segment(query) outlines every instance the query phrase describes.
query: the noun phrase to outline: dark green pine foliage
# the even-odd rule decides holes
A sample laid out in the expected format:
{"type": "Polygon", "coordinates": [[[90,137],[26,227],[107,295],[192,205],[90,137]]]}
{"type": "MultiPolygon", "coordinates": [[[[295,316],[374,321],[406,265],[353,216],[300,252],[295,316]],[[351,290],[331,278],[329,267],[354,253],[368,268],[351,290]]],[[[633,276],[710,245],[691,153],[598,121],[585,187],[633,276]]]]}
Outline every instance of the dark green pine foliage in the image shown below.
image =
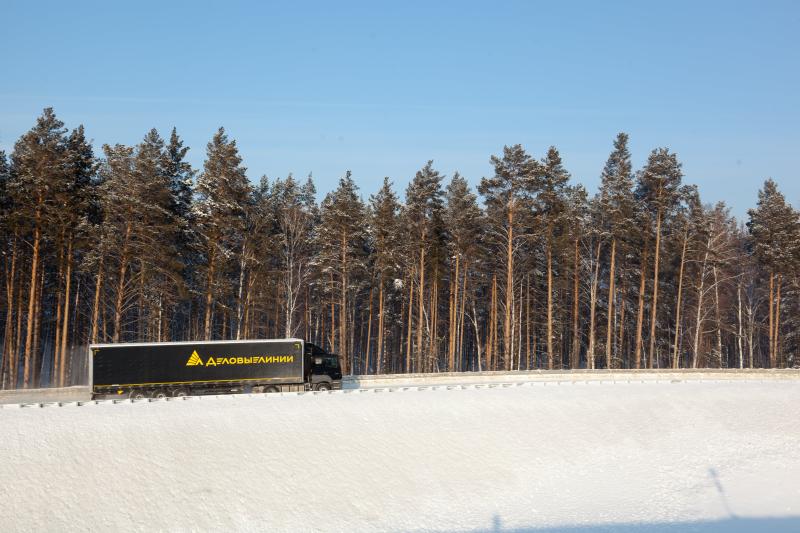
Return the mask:
{"type": "MultiPolygon", "coordinates": [[[[648,229],[654,236],[652,295],[650,302],[650,323],[649,348],[646,354],[647,366],[652,369],[658,362],[656,352],[657,344],[657,330],[659,307],[658,302],[660,278],[659,273],[662,247],[661,242],[663,226],[669,224],[681,199],[681,181],[683,174],[677,156],[666,148],[657,148],[650,153],[646,166],[637,176],[636,198],[640,201],[649,225],[648,229]]],[[[642,340],[637,338],[637,347],[642,340]]]]}
{"type": "Polygon", "coordinates": [[[772,179],[767,179],[759,193],[756,208],[748,210],[749,219],[747,225],[752,237],[752,244],[753,250],[758,260],[772,272],[786,272],[793,267],[800,242],[798,231],[797,213],[786,200],[784,195],[779,191],[777,185],[772,179]]]}
{"type": "MultiPolygon", "coordinates": [[[[373,282],[377,288],[377,305],[378,321],[374,355],[375,373],[379,374],[385,370],[396,371],[398,363],[398,354],[396,349],[387,345],[387,340],[392,334],[399,335],[400,331],[396,326],[402,320],[398,313],[397,304],[402,301],[403,291],[393,282],[401,276],[403,260],[400,250],[401,236],[402,231],[399,218],[401,207],[389,177],[385,177],[382,186],[377,193],[370,197],[369,210],[369,232],[370,254],[373,282]]],[[[367,373],[371,370],[368,358],[365,365],[367,373]]],[[[368,351],[367,358],[373,357],[368,351]]]]}
{"type": "Polygon", "coordinates": [[[169,210],[176,232],[176,237],[174,245],[176,266],[180,271],[175,285],[180,297],[174,304],[175,317],[170,326],[178,328],[172,335],[180,334],[181,326],[189,321],[191,314],[191,300],[186,297],[190,288],[196,286],[197,281],[194,276],[199,259],[193,245],[195,237],[192,216],[193,179],[196,173],[186,159],[188,149],[173,127],[169,140],[162,153],[161,162],[161,169],[169,184],[170,198],[169,210]]]}
{"type": "Polygon", "coordinates": [[[330,346],[343,356],[343,372],[352,372],[354,362],[353,351],[355,343],[355,334],[354,323],[356,318],[357,298],[364,289],[361,283],[366,267],[366,210],[350,171],[347,171],[335,190],[327,194],[321,205],[320,214],[320,222],[316,236],[318,251],[317,264],[319,273],[328,281],[327,292],[331,302],[331,307],[337,310],[330,315],[330,346]]]}
{"type": "Polygon", "coordinates": [[[545,252],[546,284],[546,352],[548,369],[552,369],[563,364],[555,344],[554,277],[558,272],[561,259],[558,255],[565,234],[565,227],[567,220],[567,193],[570,176],[564,166],[558,150],[554,147],[550,147],[546,155],[541,161],[536,178],[536,195],[535,204],[537,224],[539,226],[545,252]]]}
{"type": "MultiPolygon", "coordinates": [[[[7,217],[10,205],[8,193],[8,183],[10,179],[10,166],[5,151],[0,150],[0,229],[2,227],[3,235],[8,236],[8,229],[6,217],[7,217]]],[[[4,239],[2,244],[6,244],[4,239]]]]}
{"type": "Polygon", "coordinates": [[[636,208],[634,196],[634,178],[630,153],[628,149],[628,134],[619,132],[614,142],[614,149],[609,156],[601,175],[601,184],[599,192],[599,211],[601,219],[598,229],[607,243],[608,265],[608,304],[605,343],[606,367],[610,368],[619,355],[614,351],[615,343],[613,327],[618,305],[617,278],[621,277],[625,287],[629,285],[627,278],[628,269],[625,260],[635,243],[631,238],[636,234],[636,208]]]}
{"type": "MultiPolygon", "coordinates": [[[[628,147],[628,135],[620,132],[614,142],[614,149],[610,155],[601,174],[600,203],[602,210],[604,230],[610,239],[618,241],[629,233],[635,222],[634,175],[632,169],[631,157],[628,147]]],[[[618,246],[623,244],[619,241],[618,246]]]]}
{"type": "MultiPolygon", "coordinates": [[[[748,210],[749,220],[747,224],[751,237],[751,245],[756,259],[764,269],[769,278],[763,284],[768,286],[766,301],[768,309],[768,352],[769,366],[774,367],[780,365],[785,351],[782,341],[782,316],[785,312],[786,303],[781,301],[786,299],[786,293],[782,294],[785,283],[790,280],[797,282],[797,272],[800,265],[800,222],[797,212],[789,205],[773,180],[768,178],[759,192],[756,208],[748,210]]],[[[790,341],[796,337],[792,333],[790,341]]]]}
{"type": "Polygon", "coordinates": [[[156,130],[152,128],[137,147],[134,162],[136,175],[143,189],[143,209],[144,217],[136,227],[137,241],[151,251],[144,257],[138,257],[139,286],[137,294],[138,326],[138,337],[156,341],[166,337],[164,317],[167,309],[171,310],[180,295],[184,292],[181,279],[183,267],[178,247],[182,227],[177,223],[173,209],[172,179],[166,168],[165,143],[156,130]]]}
{"type": "Polygon", "coordinates": [[[478,189],[486,202],[489,227],[488,238],[496,265],[489,274],[492,293],[491,301],[495,302],[489,313],[489,338],[485,355],[487,370],[497,370],[502,359],[505,370],[510,370],[514,356],[512,326],[515,301],[515,281],[519,276],[519,267],[514,264],[520,244],[525,241],[531,219],[532,195],[539,164],[518,144],[504,147],[502,157],[492,156],[491,161],[494,168],[494,177],[482,179],[478,189]],[[503,334],[500,340],[497,330],[497,311],[499,298],[494,289],[499,284],[501,291],[505,293],[503,309],[503,334]]]}
{"type": "Polygon", "coordinates": [[[57,280],[57,289],[60,293],[56,305],[63,309],[55,325],[55,336],[53,360],[51,366],[50,384],[62,386],[69,380],[72,369],[71,358],[73,354],[68,348],[72,320],[77,320],[72,303],[77,280],[76,273],[87,255],[86,250],[94,244],[95,233],[93,231],[98,218],[96,180],[98,164],[90,142],[86,139],[84,129],[82,125],[71,131],[66,140],[64,159],[64,169],[65,177],[64,186],[56,191],[56,202],[59,207],[54,213],[59,229],[57,244],[59,251],[61,279],[57,280]]]}
{"type": "Polygon", "coordinates": [[[431,314],[430,294],[426,290],[436,290],[438,262],[441,258],[439,248],[443,204],[442,175],[433,168],[433,161],[428,161],[424,167],[417,172],[407,188],[402,220],[406,232],[403,247],[407,260],[404,268],[409,273],[408,288],[409,292],[416,289],[413,297],[413,306],[409,309],[407,329],[416,333],[412,351],[410,346],[406,346],[406,371],[423,371],[431,366],[433,355],[429,349],[431,342],[436,340],[433,334],[434,315],[428,314],[432,319],[426,321],[426,308],[431,314]],[[416,314],[416,326],[412,327],[411,317],[416,314]],[[423,345],[423,339],[428,341],[428,346],[423,345]]]}
{"type": "MultiPolygon", "coordinates": [[[[64,169],[66,145],[66,130],[63,123],[56,116],[52,108],[46,108],[34,127],[17,141],[12,156],[12,179],[9,183],[9,194],[15,206],[14,217],[20,223],[15,225],[19,235],[24,238],[30,251],[30,274],[27,290],[24,340],[20,340],[23,355],[22,372],[23,387],[27,388],[37,383],[41,360],[39,351],[40,343],[41,315],[38,311],[39,296],[44,280],[41,275],[44,246],[58,237],[59,229],[54,221],[59,209],[56,200],[59,191],[64,189],[67,181],[64,169]]],[[[17,374],[12,375],[12,382],[16,383],[17,374]]]]}
{"type": "MultiPolygon", "coordinates": [[[[564,287],[563,292],[570,294],[569,300],[571,305],[571,309],[564,308],[563,312],[570,317],[564,319],[563,338],[570,338],[570,342],[564,342],[565,357],[563,362],[568,368],[575,369],[580,367],[580,357],[582,345],[581,339],[582,335],[580,320],[580,314],[582,303],[581,295],[584,289],[583,278],[588,278],[588,272],[583,267],[585,261],[583,248],[585,244],[584,236],[591,231],[587,228],[591,224],[588,194],[582,185],[578,184],[566,187],[565,196],[565,221],[562,239],[564,250],[562,259],[564,264],[563,272],[572,274],[571,284],[567,282],[566,275],[562,276],[564,287]],[[566,324],[570,324],[568,335],[566,324]]],[[[563,299],[566,305],[566,295],[563,299]]]]}
{"type": "Polygon", "coordinates": [[[185,223],[189,218],[192,200],[194,171],[185,158],[190,148],[185,146],[174,127],[162,156],[162,166],[164,174],[168,177],[171,195],[171,210],[176,220],[185,223]]]}
{"type": "Polygon", "coordinates": [[[230,271],[239,269],[234,259],[240,253],[251,189],[235,140],[230,140],[221,127],[207,146],[207,156],[203,170],[197,181],[196,190],[197,199],[193,205],[192,216],[198,238],[196,244],[204,262],[198,265],[198,271],[202,276],[201,287],[204,294],[203,300],[204,314],[201,336],[209,340],[215,335],[214,314],[217,302],[221,303],[222,319],[218,321],[225,328],[225,307],[237,283],[230,283],[230,271]]]}
{"type": "Polygon", "coordinates": [[[476,358],[471,359],[466,357],[465,348],[471,337],[470,331],[477,323],[475,319],[471,324],[466,323],[470,312],[474,313],[476,307],[475,290],[479,282],[478,273],[482,270],[485,259],[484,235],[483,230],[487,224],[476,196],[462,176],[456,171],[446,189],[446,204],[443,216],[447,235],[447,250],[450,266],[450,295],[447,358],[446,364],[449,371],[457,371],[477,368],[477,361],[480,355],[480,343],[473,344],[471,352],[476,351],[476,358]]]}

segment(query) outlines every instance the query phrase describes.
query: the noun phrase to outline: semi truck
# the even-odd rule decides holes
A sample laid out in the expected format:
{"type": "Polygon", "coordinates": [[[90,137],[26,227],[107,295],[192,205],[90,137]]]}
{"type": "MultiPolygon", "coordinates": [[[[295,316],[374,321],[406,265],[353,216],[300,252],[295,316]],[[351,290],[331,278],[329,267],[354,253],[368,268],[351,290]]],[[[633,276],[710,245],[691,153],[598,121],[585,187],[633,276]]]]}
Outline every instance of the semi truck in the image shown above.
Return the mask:
{"type": "Polygon", "coordinates": [[[275,392],[340,389],[342,375],[339,355],[327,353],[317,346],[302,339],[291,339],[97,344],[90,345],[90,382],[93,399],[124,398],[132,399],[177,397],[191,395],[275,392]]]}

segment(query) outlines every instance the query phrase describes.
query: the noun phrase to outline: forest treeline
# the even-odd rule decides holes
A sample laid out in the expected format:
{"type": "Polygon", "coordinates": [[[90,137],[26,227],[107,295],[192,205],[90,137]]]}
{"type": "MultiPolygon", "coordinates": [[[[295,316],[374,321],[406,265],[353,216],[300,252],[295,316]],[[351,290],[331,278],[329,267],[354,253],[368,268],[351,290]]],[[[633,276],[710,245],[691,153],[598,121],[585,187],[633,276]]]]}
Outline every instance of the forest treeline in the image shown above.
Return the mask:
{"type": "Polygon", "coordinates": [[[723,203],[704,205],[695,186],[683,183],[681,162],[667,147],[652,150],[643,169],[633,169],[626,134],[616,136],[594,197],[570,177],[555,146],[538,158],[516,144],[490,159],[495,171],[473,190],[458,172],[446,178],[429,162],[418,171],[402,194],[387,177],[378,191],[365,201],[349,171],[319,204],[312,177],[249,180],[235,143],[221,127],[207,146],[203,169],[193,169],[186,159],[188,149],[174,129],[167,139],[152,129],[137,146],[105,145],[95,154],[82,125],[69,131],[49,107],[16,143],[11,154],[0,153],[0,226],[2,230],[2,388],[85,383],[86,345],[105,342],[302,337],[342,355],[345,373],[375,373],[582,368],[788,367],[798,365],[800,226],[798,215],[770,179],[765,182],[744,225],[737,222],[723,203]]]}

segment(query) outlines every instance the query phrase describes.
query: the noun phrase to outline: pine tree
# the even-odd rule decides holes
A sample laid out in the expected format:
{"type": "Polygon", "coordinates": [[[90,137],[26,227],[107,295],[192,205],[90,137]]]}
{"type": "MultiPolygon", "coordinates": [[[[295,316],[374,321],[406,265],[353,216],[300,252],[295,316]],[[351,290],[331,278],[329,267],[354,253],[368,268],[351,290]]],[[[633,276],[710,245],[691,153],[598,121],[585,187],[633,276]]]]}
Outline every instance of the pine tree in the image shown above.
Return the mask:
{"type": "MultiPolygon", "coordinates": [[[[615,285],[617,274],[617,255],[624,257],[627,250],[627,237],[633,230],[635,222],[635,202],[633,194],[633,176],[631,158],[628,148],[628,135],[620,132],[614,142],[614,149],[608,159],[601,175],[601,184],[599,192],[603,231],[610,243],[610,251],[608,283],[609,291],[606,336],[606,367],[611,368],[614,355],[613,325],[615,314],[615,303],[617,296],[615,285]]],[[[620,263],[619,267],[622,271],[626,265],[620,263]]]]}
{"type": "MultiPolygon", "coordinates": [[[[665,148],[659,148],[652,151],[645,167],[638,175],[637,195],[653,218],[653,231],[655,238],[653,259],[654,265],[650,320],[650,331],[648,359],[650,369],[654,365],[656,357],[656,330],[658,310],[660,254],[661,248],[662,227],[666,219],[671,218],[680,198],[680,187],[682,175],[681,166],[676,155],[665,148]]],[[[637,359],[641,339],[637,335],[637,359]]]]}
{"type": "Polygon", "coordinates": [[[780,363],[781,292],[785,277],[791,275],[800,246],[800,223],[797,212],[789,205],[773,180],[767,179],[758,194],[757,207],[748,211],[749,219],[747,226],[751,234],[754,253],[759,262],[769,273],[768,309],[768,350],[770,366],[774,368],[780,363]]]}
{"type": "Polygon", "coordinates": [[[342,355],[344,373],[351,372],[355,360],[354,347],[348,333],[352,333],[355,304],[354,297],[359,288],[357,281],[365,270],[365,259],[364,255],[366,236],[365,228],[366,210],[349,170],[340,180],[337,188],[326,196],[321,205],[320,214],[320,223],[317,234],[317,242],[320,252],[318,259],[322,274],[330,277],[334,281],[330,287],[331,294],[331,309],[338,305],[338,318],[332,311],[331,318],[331,330],[332,348],[342,355]],[[338,340],[333,334],[338,330],[338,340]]]}
{"type": "Polygon", "coordinates": [[[16,239],[12,237],[9,217],[12,205],[8,195],[8,183],[10,179],[10,168],[5,151],[0,150],[0,244],[3,248],[5,281],[4,293],[5,325],[3,334],[2,355],[0,359],[0,389],[5,389],[7,385],[9,372],[13,357],[11,351],[11,334],[13,326],[14,306],[14,295],[16,268],[16,239]]]}
{"type": "MultiPolygon", "coordinates": [[[[175,281],[175,287],[181,295],[185,295],[188,288],[194,285],[193,273],[198,260],[196,256],[194,225],[192,218],[193,182],[196,173],[186,159],[189,148],[185,146],[174,127],[162,155],[161,168],[169,184],[171,199],[169,210],[177,232],[176,242],[174,243],[176,268],[180,269],[179,275],[175,281]]],[[[185,298],[179,298],[184,302],[174,302],[174,320],[183,322],[190,320],[189,311],[191,306],[186,303],[185,298]]],[[[165,327],[165,334],[169,335],[169,329],[165,327]]]]}
{"type": "Polygon", "coordinates": [[[60,209],[56,211],[57,223],[62,229],[61,240],[64,247],[64,264],[62,270],[64,274],[63,303],[60,328],[57,323],[53,370],[58,373],[51,378],[51,384],[65,385],[69,363],[69,334],[73,276],[78,255],[76,248],[84,249],[89,243],[90,220],[95,200],[94,181],[97,169],[97,164],[91,144],[86,138],[82,125],[72,131],[66,141],[64,170],[66,174],[66,182],[57,199],[60,209]]]}
{"type": "Polygon", "coordinates": [[[273,184],[274,209],[273,214],[276,225],[277,238],[280,244],[279,255],[284,299],[282,305],[284,317],[284,333],[286,337],[295,337],[300,323],[295,318],[301,307],[301,297],[309,275],[311,266],[311,249],[316,211],[314,202],[315,188],[310,177],[304,185],[298,184],[291,175],[284,180],[278,180],[273,184]]]}
{"type": "MultiPolygon", "coordinates": [[[[23,387],[27,388],[34,384],[34,367],[37,361],[34,346],[38,341],[34,334],[40,306],[38,298],[42,276],[41,263],[43,233],[52,227],[50,220],[54,213],[54,192],[63,189],[65,183],[64,156],[66,148],[66,130],[51,108],[46,108],[38,119],[36,125],[16,143],[12,156],[13,178],[9,183],[9,192],[21,221],[25,223],[24,231],[29,234],[31,253],[26,328],[24,343],[23,378],[23,387]]],[[[16,375],[11,375],[12,382],[16,382],[16,375]]]]}
{"type": "MultiPolygon", "coordinates": [[[[400,205],[388,176],[378,192],[370,197],[369,213],[370,217],[369,229],[373,264],[378,290],[378,334],[375,360],[375,373],[380,374],[385,365],[386,313],[387,315],[386,295],[387,283],[398,275],[402,262],[399,251],[400,245],[400,223],[399,219],[400,205]]],[[[365,370],[369,372],[369,360],[365,366],[365,370]]],[[[366,356],[369,357],[369,349],[366,356]]]]}
{"type": "Polygon", "coordinates": [[[451,372],[463,369],[464,357],[463,352],[465,329],[466,303],[472,289],[469,278],[473,278],[473,266],[481,254],[482,229],[485,222],[475,194],[470,189],[467,181],[456,172],[447,187],[446,194],[446,206],[444,218],[448,239],[448,253],[452,265],[451,272],[449,318],[449,339],[447,369],[451,372]]]}
{"type": "Polygon", "coordinates": [[[589,232],[587,227],[590,222],[590,209],[587,192],[580,184],[566,188],[566,206],[565,215],[566,225],[565,238],[571,243],[573,259],[572,266],[572,335],[569,362],[569,368],[576,369],[580,367],[581,332],[580,315],[580,305],[582,265],[581,254],[581,243],[585,236],[589,232]]]}
{"type": "MultiPolygon", "coordinates": [[[[417,317],[415,350],[412,358],[409,342],[406,355],[406,372],[410,372],[412,360],[416,363],[416,370],[423,370],[426,361],[434,354],[428,354],[428,359],[423,356],[423,340],[426,330],[430,341],[433,331],[433,320],[426,320],[426,271],[437,256],[438,235],[436,230],[440,228],[443,206],[443,191],[441,185],[443,176],[433,168],[433,162],[429,161],[416,175],[407,187],[405,206],[403,212],[403,223],[407,230],[408,259],[412,262],[408,266],[415,275],[417,292],[415,297],[412,291],[414,282],[409,283],[409,303],[408,324],[409,340],[412,329],[413,303],[416,298],[416,310],[417,317]]],[[[436,279],[434,275],[432,290],[435,294],[436,279]]]]}
{"type": "Polygon", "coordinates": [[[164,175],[168,178],[171,195],[171,205],[170,209],[176,221],[186,221],[190,215],[192,200],[194,171],[186,159],[189,148],[185,146],[173,127],[168,144],[163,151],[161,163],[164,175]]]}
{"type": "Polygon", "coordinates": [[[557,242],[563,234],[567,211],[566,195],[568,183],[570,176],[564,167],[559,153],[555,147],[550,147],[546,156],[542,160],[539,166],[539,171],[536,176],[536,217],[541,229],[545,248],[547,276],[547,293],[546,297],[547,331],[546,336],[548,369],[553,369],[555,365],[553,298],[554,252],[556,252],[557,242]]]}
{"type": "Polygon", "coordinates": [[[204,339],[211,339],[214,333],[212,320],[215,304],[221,297],[220,292],[225,286],[219,283],[219,279],[224,273],[234,255],[240,249],[240,243],[246,217],[246,206],[249,201],[251,187],[246,177],[246,169],[242,166],[235,140],[229,141],[223,127],[219,129],[207,146],[207,155],[203,170],[198,179],[196,188],[197,200],[193,207],[191,215],[196,222],[199,251],[202,263],[200,269],[204,276],[204,316],[202,329],[204,339]]]}
{"type": "MultiPolygon", "coordinates": [[[[521,145],[505,146],[502,158],[492,156],[491,161],[494,166],[495,175],[491,178],[482,178],[479,191],[486,201],[489,221],[492,225],[491,239],[505,268],[505,304],[503,328],[503,358],[506,370],[510,369],[513,356],[512,329],[515,288],[514,281],[516,275],[515,264],[515,251],[524,235],[522,229],[525,225],[525,216],[529,203],[529,197],[538,169],[538,163],[527,154],[521,145]]],[[[487,366],[491,366],[490,360],[500,354],[493,354],[491,348],[487,352],[487,366]]]]}

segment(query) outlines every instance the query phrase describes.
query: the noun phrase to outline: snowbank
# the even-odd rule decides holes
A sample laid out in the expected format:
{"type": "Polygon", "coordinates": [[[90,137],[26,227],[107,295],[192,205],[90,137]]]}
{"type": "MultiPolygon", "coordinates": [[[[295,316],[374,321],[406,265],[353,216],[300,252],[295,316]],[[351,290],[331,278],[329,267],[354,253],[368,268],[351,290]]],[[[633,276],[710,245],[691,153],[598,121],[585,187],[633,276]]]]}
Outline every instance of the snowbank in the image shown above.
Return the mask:
{"type": "Polygon", "coordinates": [[[800,420],[795,414],[800,395],[800,381],[551,383],[396,390],[377,389],[282,395],[243,395],[115,404],[108,402],[38,408],[5,405],[0,412],[0,530],[289,530],[452,531],[544,529],[548,531],[724,531],[769,528],[788,531],[800,530],[800,420]]]}

